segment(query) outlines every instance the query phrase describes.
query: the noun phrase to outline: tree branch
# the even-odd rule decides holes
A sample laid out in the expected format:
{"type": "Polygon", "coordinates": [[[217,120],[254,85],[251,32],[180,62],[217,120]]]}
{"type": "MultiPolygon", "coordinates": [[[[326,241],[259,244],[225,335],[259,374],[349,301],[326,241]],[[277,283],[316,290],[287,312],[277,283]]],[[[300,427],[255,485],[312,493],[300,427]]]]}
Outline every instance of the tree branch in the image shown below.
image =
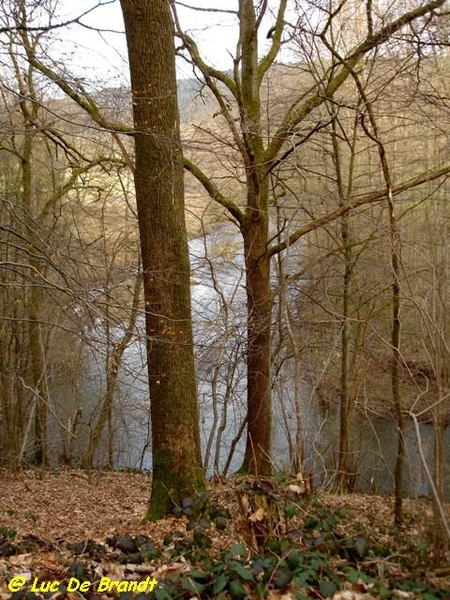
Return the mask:
{"type": "Polygon", "coordinates": [[[232,94],[236,98],[236,88],[235,83],[231,77],[224,72],[211,66],[205,62],[201,56],[197,45],[194,39],[192,38],[182,30],[175,7],[176,6],[172,6],[172,12],[176,31],[176,35],[180,38],[188,52],[194,65],[199,68],[204,77],[211,77],[223,83],[232,94]]]}
{"type": "Polygon", "coordinates": [[[61,199],[66,193],[72,189],[76,181],[79,177],[93,168],[107,164],[114,164],[120,166],[126,166],[127,164],[124,160],[112,157],[104,157],[104,156],[93,160],[83,166],[74,168],[71,175],[61,187],[48,199],[39,215],[39,219],[42,220],[50,211],[53,205],[61,199]]]}
{"type": "Polygon", "coordinates": [[[271,47],[266,55],[260,62],[258,68],[258,80],[260,85],[267,71],[271,66],[278,55],[281,45],[281,40],[284,28],[284,17],[287,5],[287,0],[281,0],[279,6],[276,23],[273,30],[271,47]]]}
{"type": "Polygon", "coordinates": [[[434,0],[422,6],[408,12],[371,35],[353,49],[345,59],[345,63],[328,82],[329,70],[324,76],[314,87],[315,94],[302,104],[286,114],[268,146],[265,153],[265,160],[268,172],[271,167],[271,162],[275,159],[287,137],[292,134],[296,126],[314,110],[334,94],[343,84],[349,76],[351,71],[370,50],[382,44],[405,25],[435,10],[444,4],[446,0],[434,0]]]}
{"type": "MultiPolygon", "coordinates": [[[[51,24],[43,26],[30,26],[26,24],[16,24],[12,26],[4,26],[0,27],[0,33],[28,32],[35,33],[44,33],[50,31],[67,27],[71,25],[77,24],[83,27],[91,29],[90,27],[82,23],[81,19],[94,11],[98,8],[109,4],[113,4],[116,0],[108,0],[104,2],[99,2],[94,6],[90,7],[78,16],[66,21],[51,25],[51,24]]],[[[107,31],[115,32],[116,31],[103,29],[99,30],[95,30],[104,32],[107,31]]]]}
{"type": "Polygon", "coordinates": [[[243,213],[236,204],[227,198],[201,169],[191,161],[185,157],[183,159],[185,168],[194,176],[208,193],[210,197],[221,205],[237,220],[240,225],[244,224],[245,218],[243,213]]]}
{"type": "MultiPolygon", "coordinates": [[[[296,242],[302,237],[308,233],[318,228],[326,225],[350,211],[361,206],[381,201],[386,199],[387,190],[383,189],[371,193],[358,196],[346,203],[344,203],[330,213],[312,221],[293,232],[288,238],[281,242],[268,248],[267,255],[271,257],[283,251],[296,242]]],[[[423,173],[407,181],[392,187],[392,197],[419,186],[425,183],[430,182],[445,176],[450,175],[450,164],[439,169],[423,173]]]]}
{"type": "Polygon", "coordinates": [[[59,87],[62,91],[85,111],[89,114],[93,121],[102,128],[109,131],[116,132],[125,133],[130,135],[135,134],[133,128],[117,122],[112,122],[108,120],[101,114],[97,105],[90,95],[82,88],[81,84],[78,84],[79,88],[78,90],[71,86],[68,81],[52,69],[39,60],[28,40],[28,36],[24,32],[23,39],[23,43],[29,63],[40,72],[59,87]]]}
{"type": "Polygon", "coordinates": [[[188,9],[201,12],[213,13],[228,14],[237,15],[237,11],[233,10],[222,9],[212,8],[207,7],[207,8],[193,6],[185,3],[178,0],[177,0],[173,3],[177,5],[177,6],[181,6],[188,9]]]}

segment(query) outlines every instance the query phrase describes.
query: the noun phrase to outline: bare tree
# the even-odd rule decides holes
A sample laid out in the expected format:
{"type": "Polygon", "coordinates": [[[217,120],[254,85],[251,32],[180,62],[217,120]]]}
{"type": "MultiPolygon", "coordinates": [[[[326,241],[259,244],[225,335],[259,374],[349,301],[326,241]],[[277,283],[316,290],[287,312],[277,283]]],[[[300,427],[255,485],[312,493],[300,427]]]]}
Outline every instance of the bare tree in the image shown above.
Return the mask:
{"type": "MultiPolygon", "coordinates": [[[[320,69],[320,74],[307,90],[296,94],[272,133],[265,129],[265,115],[262,110],[262,86],[268,72],[279,54],[286,26],[287,0],[280,0],[274,26],[270,30],[271,44],[262,59],[259,54],[259,34],[267,8],[267,2],[256,7],[251,0],[240,0],[237,14],[239,36],[231,74],[214,68],[206,62],[194,39],[184,32],[175,11],[177,33],[183,43],[184,55],[212,93],[235,149],[235,167],[243,177],[243,202],[236,201],[216,183],[215,179],[186,156],[185,167],[200,182],[211,197],[222,205],[239,227],[244,240],[247,300],[248,349],[247,354],[248,406],[247,444],[243,467],[244,471],[262,474],[271,473],[271,382],[270,369],[272,300],[270,286],[270,259],[314,229],[330,222],[357,206],[386,198],[385,189],[349,199],[335,210],[301,226],[280,242],[273,244],[269,226],[269,210],[271,199],[270,174],[278,165],[319,131],[323,123],[307,120],[344,85],[350,74],[370,52],[374,52],[400,31],[427,15],[432,14],[443,5],[443,0],[437,0],[405,12],[387,22],[380,22],[378,30],[374,28],[372,11],[368,11],[368,24],[365,33],[334,67],[329,68],[325,60],[318,61],[315,68],[320,69]]],[[[309,31],[299,18],[299,33],[333,48],[331,34],[339,9],[324,8],[318,25],[309,31]]],[[[437,170],[391,188],[393,195],[418,184],[424,179],[437,177],[449,172],[447,166],[443,171],[437,170]]]]}
{"type": "MultiPolygon", "coordinates": [[[[68,194],[74,191],[83,176],[107,163],[114,164],[114,158],[97,157],[92,160],[75,151],[69,140],[60,132],[55,132],[54,125],[43,107],[45,100],[36,83],[37,74],[34,68],[23,61],[20,55],[21,37],[18,33],[9,37],[3,66],[4,76],[1,89],[3,118],[6,126],[3,132],[0,149],[6,159],[1,188],[2,239],[1,244],[2,327],[5,338],[10,340],[9,350],[3,354],[2,374],[7,385],[3,397],[4,415],[10,430],[8,438],[15,455],[30,460],[33,453],[33,463],[46,465],[49,461],[48,422],[50,413],[55,410],[51,399],[52,375],[58,361],[53,345],[62,342],[67,333],[77,334],[69,322],[74,315],[76,288],[72,276],[75,263],[63,251],[68,236],[60,228],[63,210],[68,194]]],[[[34,42],[39,43],[42,33],[34,42]]]]}

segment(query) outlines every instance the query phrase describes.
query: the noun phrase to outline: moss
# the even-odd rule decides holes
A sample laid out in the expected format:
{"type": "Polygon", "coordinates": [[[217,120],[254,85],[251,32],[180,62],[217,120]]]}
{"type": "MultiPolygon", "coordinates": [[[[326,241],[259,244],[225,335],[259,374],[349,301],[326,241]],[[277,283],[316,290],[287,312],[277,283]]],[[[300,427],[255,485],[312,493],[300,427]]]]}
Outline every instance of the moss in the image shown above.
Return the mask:
{"type": "Polygon", "coordinates": [[[191,469],[189,473],[183,472],[181,473],[168,470],[163,477],[155,477],[152,488],[149,508],[146,512],[141,522],[156,521],[171,513],[173,508],[180,505],[183,498],[194,496],[198,493],[206,490],[206,483],[202,469],[191,469]]]}

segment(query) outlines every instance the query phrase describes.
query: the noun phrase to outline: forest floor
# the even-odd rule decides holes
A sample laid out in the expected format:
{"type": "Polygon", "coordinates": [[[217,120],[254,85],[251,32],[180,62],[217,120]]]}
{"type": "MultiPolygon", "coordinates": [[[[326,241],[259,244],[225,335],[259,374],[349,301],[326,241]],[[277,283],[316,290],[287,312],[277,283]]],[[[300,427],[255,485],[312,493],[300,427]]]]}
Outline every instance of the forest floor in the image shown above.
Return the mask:
{"type": "Polygon", "coordinates": [[[44,598],[75,600],[102,598],[146,598],[154,600],[208,598],[240,600],[255,598],[357,600],[379,598],[450,600],[450,568],[447,555],[439,564],[433,558],[433,509],[428,499],[405,499],[403,527],[393,527],[393,498],[351,494],[343,496],[324,494],[304,495],[298,481],[256,481],[246,478],[229,478],[209,483],[209,499],[186,499],[177,516],[172,516],[154,523],[140,524],[149,500],[150,478],[145,474],[62,469],[44,471],[0,472],[0,600],[27,600],[44,598]]]}

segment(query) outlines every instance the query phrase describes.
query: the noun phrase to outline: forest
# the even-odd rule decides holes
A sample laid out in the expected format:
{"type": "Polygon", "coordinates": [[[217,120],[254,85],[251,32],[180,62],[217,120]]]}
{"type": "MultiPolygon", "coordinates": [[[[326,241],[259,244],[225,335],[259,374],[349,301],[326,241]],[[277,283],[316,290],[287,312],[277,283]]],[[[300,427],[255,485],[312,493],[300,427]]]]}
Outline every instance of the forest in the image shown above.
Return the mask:
{"type": "MultiPolygon", "coordinates": [[[[0,17],[0,574],[36,573],[24,557],[48,550],[35,545],[51,528],[53,540],[60,537],[40,504],[67,515],[59,525],[62,540],[84,540],[83,551],[69,550],[90,560],[63,575],[97,583],[100,562],[141,565],[147,561],[160,565],[149,571],[116,569],[116,580],[143,580],[149,574],[167,582],[150,592],[154,598],[329,598],[347,600],[369,598],[450,598],[450,316],[446,314],[450,298],[450,210],[446,209],[450,169],[450,6],[446,0],[182,0],[3,0],[0,17]],[[79,493],[79,527],[68,533],[70,499],[56,500],[74,484],[79,493]],[[169,560],[187,562],[172,581],[162,567],[169,560]],[[102,519],[102,497],[89,501],[104,485],[105,529],[89,534],[102,519]],[[130,503],[115,506],[118,490],[130,489],[130,503]],[[121,525],[106,524],[113,512],[126,515],[121,525]],[[158,530],[159,548],[148,537],[158,530]]],[[[0,585],[0,598],[75,597],[65,588],[17,590],[0,585]]],[[[107,591],[107,597],[131,597],[127,585],[107,591]]],[[[64,577],[48,567],[48,581],[64,577]]]]}

